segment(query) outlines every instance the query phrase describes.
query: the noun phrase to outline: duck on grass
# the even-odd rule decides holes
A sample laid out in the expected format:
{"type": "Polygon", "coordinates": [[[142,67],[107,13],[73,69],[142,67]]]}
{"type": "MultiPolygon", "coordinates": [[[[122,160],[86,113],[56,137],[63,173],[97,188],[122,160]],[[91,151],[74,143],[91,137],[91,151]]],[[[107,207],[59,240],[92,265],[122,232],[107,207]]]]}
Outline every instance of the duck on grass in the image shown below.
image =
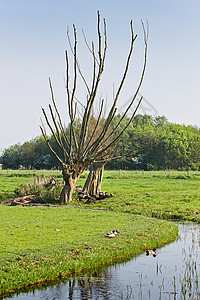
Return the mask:
{"type": "Polygon", "coordinates": [[[114,238],[118,233],[119,235],[119,231],[117,230],[113,230],[109,232],[108,231],[106,236],[110,238],[114,238]]]}

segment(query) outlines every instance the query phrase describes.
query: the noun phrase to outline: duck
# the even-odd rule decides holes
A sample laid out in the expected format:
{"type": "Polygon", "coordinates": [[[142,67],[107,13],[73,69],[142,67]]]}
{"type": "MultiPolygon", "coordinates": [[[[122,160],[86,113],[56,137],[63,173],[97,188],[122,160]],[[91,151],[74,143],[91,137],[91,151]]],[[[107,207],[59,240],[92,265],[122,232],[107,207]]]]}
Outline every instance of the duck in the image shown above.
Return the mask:
{"type": "Polygon", "coordinates": [[[147,256],[151,256],[156,257],[157,255],[156,248],[152,249],[154,250],[146,250],[146,254],[147,256]]]}
{"type": "Polygon", "coordinates": [[[119,232],[118,230],[112,230],[111,232],[107,232],[107,237],[112,238],[116,236],[119,232]]]}
{"type": "Polygon", "coordinates": [[[146,250],[147,246],[144,242],[143,244],[145,248],[145,252],[147,256],[151,256],[156,257],[157,255],[157,253],[156,248],[153,248],[153,250],[146,250]]]}
{"type": "Polygon", "coordinates": [[[118,232],[120,231],[116,230],[111,231],[116,235],[120,233],[118,232]]]}
{"type": "Polygon", "coordinates": [[[116,237],[114,236],[116,235],[112,232],[108,232],[107,235],[107,237],[112,238],[116,237]]]}

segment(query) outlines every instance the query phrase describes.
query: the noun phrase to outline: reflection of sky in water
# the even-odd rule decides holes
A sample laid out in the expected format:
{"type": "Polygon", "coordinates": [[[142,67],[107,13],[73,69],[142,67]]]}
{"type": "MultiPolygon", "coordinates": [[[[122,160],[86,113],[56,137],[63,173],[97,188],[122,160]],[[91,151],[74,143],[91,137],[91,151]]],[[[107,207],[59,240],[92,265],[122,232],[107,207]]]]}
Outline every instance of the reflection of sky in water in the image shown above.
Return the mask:
{"type": "Polygon", "coordinates": [[[197,299],[200,294],[198,286],[198,280],[200,277],[200,272],[199,267],[200,265],[198,256],[200,243],[200,226],[192,224],[190,225],[179,225],[179,238],[174,242],[158,250],[158,257],[147,256],[142,254],[132,259],[126,263],[118,264],[101,271],[97,274],[92,276],[84,276],[75,281],[71,280],[40,291],[40,290],[26,294],[21,294],[8,299],[18,300],[33,299],[53,300],[76,299],[149,299],[155,300],[160,299],[197,299]]]}

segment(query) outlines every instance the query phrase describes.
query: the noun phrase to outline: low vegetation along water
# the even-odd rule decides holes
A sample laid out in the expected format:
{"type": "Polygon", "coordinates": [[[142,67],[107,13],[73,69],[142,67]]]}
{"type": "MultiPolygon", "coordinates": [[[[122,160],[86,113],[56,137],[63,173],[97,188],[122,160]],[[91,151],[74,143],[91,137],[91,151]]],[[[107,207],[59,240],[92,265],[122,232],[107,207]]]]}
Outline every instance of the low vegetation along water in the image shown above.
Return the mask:
{"type": "Polygon", "coordinates": [[[200,273],[199,252],[200,254],[200,226],[192,224],[180,224],[178,238],[172,243],[157,250],[157,257],[147,256],[144,253],[136,257],[125,263],[117,264],[108,268],[86,275],[82,276],[77,279],[71,279],[54,286],[32,292],[19,294],[7,300],[44,299],[57,299],[61,300],[68,299],[151,299],[199,299],[200,295],[199,285],[200,273]]]}
{"type": "MultiPolygon", "coordinates": [[[[144,243],[150,248],[167,244],[173,240],[177,234],[176,225],[160,219],[173,219],[200,223],[200,172],[180,172],[176,171],[164,172],[136,172],[122,171],[120,175],[118,171],[105,171],[102,188],[109,193],[113,193],[114,197],[90,204],[78,201],[75,197],[72,204],[67,206],[41,207],[24,207],[0,206],[0,296],[7,296],[15,292],[21,292],[37,283],[42,284],[72,274],[81,275],[80,271],[94,267],[111,264],[125,257],[130,257],[144,251],[144,243]],[[115,239],[109,239],[105,237],[106,232],[116,228],[120,233],[115,239]]],[[[18,297],[39,297],[35,299],[64,299],[69,296],[73,299],[97,297],[111,299],[115,297],[126,299],[154,299],[153,294],[158,299],[198,299],[199,264],[198,260],[199,242],[199,225],[179,225],[179,238],[176,242],[158,250],[157,258],[148,257],[143,254],[130,262],[112,267],[68,281],[42,291],[26,294],[22,294],[18,297]],[[48,296],[50,292],[52,297],[48,296]]],[[[37,171],[0,171],[0,196],[1,200],[14,197],[14,189],[22,183],[31,183],[37,171]]],[[[87,174],[83,174],[79,182],[80,186],[84,183],[87,174]]],[[[56,171],[56,176],[61,176],[60,172],[56,171]]]]}

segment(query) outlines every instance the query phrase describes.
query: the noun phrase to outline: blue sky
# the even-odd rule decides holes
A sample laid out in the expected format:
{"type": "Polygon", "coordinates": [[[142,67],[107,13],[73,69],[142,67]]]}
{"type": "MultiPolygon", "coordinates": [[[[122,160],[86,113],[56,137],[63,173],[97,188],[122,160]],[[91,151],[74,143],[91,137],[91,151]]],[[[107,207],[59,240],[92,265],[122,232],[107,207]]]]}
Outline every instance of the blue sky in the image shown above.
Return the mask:
{"type": "MultiPolygon", "coordinates": [[[[200,109],[199,92],[200,70],[200,1],[171,0],[165,1],[159,0],[97,1],[91,0],[87,1],[53,0],[0,0],[0,38],[1,42],[0,53],[0,150],[16,143],[32,139],[40,134],[39,126],[42,115],[41,106],[47,107],[50,100],[48,77],[52,78],[56,100],[63,116],[67,120],[66,114],[64,81],[65,71],[65,50],[68,46],[66,35],[67,26],[72,30],[72,23],[76,24],[78,35],[78,49],[80,64],[87,79],[90,80],[90,56],[84,44],[81,31],[83,28],[89,42],[96,39],[96,30],[97,10],[100,10],[101,16],[106,18],[108,38],[108,51],[105,75],[100,90],[100,94],[107,98],[108,104],[112,97],[112,87],[118,85],[130,44],[130,29],[129,22],[133,18],[135,31],[138,35],[132,63],[126,85],[119,101],[119,109],[133,94],[141,72],[143,57],[143,40],[140,20],[148,20],[150,28],[148,59],[147,69],[141,93],[148,102],[144,103],[147,113],[164,115],[172,122],[183,124],[190,124],[200,126],[200,120],[199,113],[200,109]]],[[[84,91],[80,89],[79,96],[82,100],[85,96],[84,91]]]]}

